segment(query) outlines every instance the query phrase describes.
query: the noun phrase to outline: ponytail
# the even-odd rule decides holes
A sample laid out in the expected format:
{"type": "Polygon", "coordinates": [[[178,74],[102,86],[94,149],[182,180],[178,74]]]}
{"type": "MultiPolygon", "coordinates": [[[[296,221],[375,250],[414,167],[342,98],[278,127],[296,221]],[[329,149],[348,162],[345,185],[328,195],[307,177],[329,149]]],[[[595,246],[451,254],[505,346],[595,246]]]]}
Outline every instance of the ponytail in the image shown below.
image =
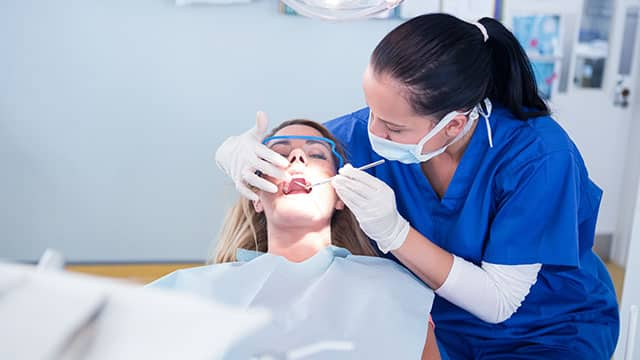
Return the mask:
{"type": "Polygon", "coordinates": [[[515,117],[522,120],[549,114],[549,109],[539,94],[530,62],[516,38],[499,22],[490,18],[480,19],[480,25],[467,22],[448,14],[426,14],[412,19],[400,25],[384,37],[375,49],[371,57],[371,65],[375,73],[389,75],[406,87],[408,100],[416,114],[440,117],[448,112],[456,110],[467,110],[478,104],[486,97],[510,110],[515,117]],[[486,28],[487,40],[481,27],[486,28]]]}
{"type": "Polygon", "coordinates": [[[532,66],[524,50],[514,35],[499,22],[492,18],[485,17],[479,21],[487,30],[489,36],[487,44],[491,52],[491,82],[487,92],[489,98],[498,102],[507,108],[519,119],[523,120],[534,117],[549,115],[549,108],[539,94],[532,66]]]}

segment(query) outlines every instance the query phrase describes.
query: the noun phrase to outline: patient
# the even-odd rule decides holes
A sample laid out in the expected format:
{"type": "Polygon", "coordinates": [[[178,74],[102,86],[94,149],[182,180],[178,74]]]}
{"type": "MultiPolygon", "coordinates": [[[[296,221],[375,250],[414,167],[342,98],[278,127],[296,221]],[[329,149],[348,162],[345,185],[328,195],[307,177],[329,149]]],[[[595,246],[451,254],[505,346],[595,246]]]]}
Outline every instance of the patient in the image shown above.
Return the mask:
{"type": "MultiPolygon", "coordinates": [[[[330,184],[321,185],[309,190],[306,185],[335,175],[344,157],[344,152],[333,136],[320,124],[307,120],[291,120],[280,125],[264,141],[265,145],[289,159],[291,181],[278,183],[278,193],[258,192],[259,200],[252,202],[242,197],[225,219],[215,255],[216,264],[174,272],[149,285],[191,292],[228,304],[245,308],[267,308],[273,315],[270,325],[229,352],[229,358],[247,358],[258,355],[273,356],[308,354],[310,358],[350,359],[363,358],[440,359],[432,327],[427,321],[434,293],[401,266],[390,260],[377,257],[368,240],[360,230],[355,218],[339,199],[330,184]]],[[[262,175],[268,182],[274,179],[262,175]]]]}

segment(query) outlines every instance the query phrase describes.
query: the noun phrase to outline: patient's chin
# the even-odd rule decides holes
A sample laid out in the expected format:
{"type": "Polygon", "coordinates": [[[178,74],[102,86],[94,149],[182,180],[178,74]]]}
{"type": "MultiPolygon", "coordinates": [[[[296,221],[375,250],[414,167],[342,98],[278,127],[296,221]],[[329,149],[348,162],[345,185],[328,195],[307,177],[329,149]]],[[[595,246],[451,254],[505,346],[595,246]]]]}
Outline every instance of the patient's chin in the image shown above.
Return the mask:
{"type": "Polygon", "coordinates": [[[281,227],[289,227],[315,229],[329,224],[334,211],[337,198],[329,186],[316,192],[315,190],[310,193],[285,195],[281,194],[271,197],[265,197],[262,202],[265,214],[269,223],[281,227]]]}
{"type": "Polygon", "coordinates": [[[276,224],[280,224],[287,227],[292,226],[299,227],[303,226],[312,228],[315,225],[321,225],[329,222],[332,214],[332,209],[320,209],[307,206],[286,206],[282,205],[275,208],[273,210],[268,216],[267,221],[276,224]]]}

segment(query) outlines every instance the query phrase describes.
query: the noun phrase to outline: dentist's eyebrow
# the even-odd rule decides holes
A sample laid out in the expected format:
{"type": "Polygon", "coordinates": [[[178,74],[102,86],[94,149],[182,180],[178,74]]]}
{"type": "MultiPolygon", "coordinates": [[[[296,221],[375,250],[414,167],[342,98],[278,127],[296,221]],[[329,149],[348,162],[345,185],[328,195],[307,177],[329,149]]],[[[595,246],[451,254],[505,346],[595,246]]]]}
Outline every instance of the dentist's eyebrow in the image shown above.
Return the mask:
{"type": "Polygon", "coordinates": [[[392,122],[390,122],[379,117],[377,117],[378,120],[382,122],[386,125],[399,128],[405,128],[408,126],[404,125],[396,124],[392,122]]]}

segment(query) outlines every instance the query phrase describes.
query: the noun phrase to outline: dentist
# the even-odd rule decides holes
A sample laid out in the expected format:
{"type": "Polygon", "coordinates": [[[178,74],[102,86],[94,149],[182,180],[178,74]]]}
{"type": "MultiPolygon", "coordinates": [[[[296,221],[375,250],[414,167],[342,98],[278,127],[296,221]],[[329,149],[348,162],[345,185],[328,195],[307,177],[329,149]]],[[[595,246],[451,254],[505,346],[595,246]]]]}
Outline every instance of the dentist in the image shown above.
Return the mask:
{"type": "MultiPolygon", "coordinates": [[[[362,229],[386,256],[400,262],[437,292],[432,312],[437,336],[451,359],[566,359],[570,358],[609,359],[618,340],[618,309],[613,285],[604,265],[592,250],[602,191],[590,180],[579,150],[558,123],[551,118],[549,108],[539,96],[530,63],[514,36],[500,22],[486,17],[472,24],[446,14],[428,14],[409,20],[390,32],[376,47],[364,75],[363,86],[368,107],[325,124],[346,147],[352,164],[343,167],[331,185],[357,218],[362,229]],[[353,168],[382,158],[393,160],[365,172],[353,168]]],[[[276,187],[255,174],[256,170],[283,179],[285,160],[263,148],[258,141],[266,129],[266,118],[259,114],[258,126],[245,134],[227,139],[215,154],[218,164],[233,178],[240,193],[250,198],[256,197],[249,186],[275,192],[276,187]]]]}

